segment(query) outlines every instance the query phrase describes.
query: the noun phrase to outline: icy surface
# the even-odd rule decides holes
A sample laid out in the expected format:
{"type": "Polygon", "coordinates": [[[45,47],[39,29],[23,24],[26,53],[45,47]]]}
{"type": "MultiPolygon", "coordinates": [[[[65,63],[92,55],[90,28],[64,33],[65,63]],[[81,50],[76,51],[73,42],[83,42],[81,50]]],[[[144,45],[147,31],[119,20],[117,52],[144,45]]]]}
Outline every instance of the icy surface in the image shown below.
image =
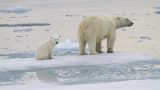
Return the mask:
{"type": "Polygon", "coordinates": [[[79,47],[78,49],[79,45],[78,47],[78,42],[73,40],[67,39],[66,40],[58,44],[55,48],[54,52],[56,56],[63,55],[78,55],[79,47]]]}
{"type": "Polygon", "coordinates": [[[49,82],[59,84],[71,85],[76,84],[100,83],[119,81],[149,79],[159,79],[160,77],[160,61],[141,55],[137,54],[108,54],[110,55],[104,54],[100,54],[102,55],[96,55],[90,56],[92,55],[80,56],[58,56],[54,58],[56,59],[42,61],[38,61],[33,58],[19,59],[14,59],[1,60],[0,63],[0,85],[5,85],[22,84],[26,84],[26,81],[29,81],[33,79],[31,78],[38,78],[38,79],[43,81],[44,82],[49,82]]]}
{"type": "Polygon", "coordinates": [[[91,84],[75,85],[58,85],[42,83],[41,81],[36,82],[32,81],[34,82],[29,82],[29,84],[25,85],[24,84],[18,85],[2,86],[0,88],[2,90],[160,90],[160,85],[159,87],[160,79],[157,80],[137,80],[125,81],[117,82],[105,83],[95,84],[91,84]]]}
{"type": "Polygon", "coordinates": [[[5,13],[13,13],[20,14],[28,12],[32,10],[31,8],[22,6],[14,6],[16,7],[3,8],[0,9],[0,12],[5,13]]]}
{"type": "Polygon", "coordinates": [[[78,56],[78,42],[68,39],[63,42],[59,44],[55,47],[54,54],[55,52],[54,59],[48,60],[43,60],[41,61],[35,60],[33,51],[27,52],[9,51],[5,51],[0,52],[0,89],[5,90],[9,90],[13,89],[18,90],[22,90],[23,88],[31,90],[59,90],[106,90],[106,88],[110,90],[158,90],[160,89],[159,85],[160,81],[160,60],[157,60],[142,54],[124,53],[117,53],[109,54],[105,53],[97,55],[88,55],[78,56]],[[144,85],[149,84],[147,87],[144,85]],[[138,85],[138,87],[134,87],[138,85]]]}
{"type": "MultiPolygon", "coordinates": [[[[67,39],[65,40],[64,41],[59,43],[55,48],[53,51],[54,52],[54,56],[58,56],[71,55],[78,55],[78,50],[79,52],[78,46],[78,42],[73,40],[67,39]]],[[[35,52],[33,51],[10,51],[4,50],[6,51],[0,51],[0,60],[3,59],[18,58],[34,58],[35,54],[35,52]]]]}

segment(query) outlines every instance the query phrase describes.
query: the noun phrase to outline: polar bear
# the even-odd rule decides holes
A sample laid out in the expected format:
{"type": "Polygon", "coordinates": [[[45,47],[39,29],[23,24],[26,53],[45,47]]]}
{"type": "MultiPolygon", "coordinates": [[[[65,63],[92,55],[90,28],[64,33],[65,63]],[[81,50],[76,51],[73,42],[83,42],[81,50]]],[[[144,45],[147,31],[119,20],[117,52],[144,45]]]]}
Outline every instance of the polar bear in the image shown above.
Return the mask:
{"type": "Polygon", "coordinates": [[[54,49],[55,45],[59,43],[60,36],[53,36],[55,35],[52,36],[44,42],[41,44],[40,44],[36,50],[35,56],[37,60],[41,60],[50,59],[54,58],[52,56],[53,47],[54,49]]]}
{"type": "Polygon", "coordinates": [[[101,46],[101,41],[106,38],[107,38],[107,53],[113,53],[113,48],[116,36],[116,29],[124,27],[128,27],[133,25],[133,22],[127,18],[123,17],[105,16],[89,16],[91,17],[87,17],[83,20],[82,21],[79,25],[78,35],[79,47],[79,53],[80,55],[84,55],[86,54],[85,51],[86,44],[88,43],[89,52],[92,56],[92,54],[102,53],[101,46]]]}

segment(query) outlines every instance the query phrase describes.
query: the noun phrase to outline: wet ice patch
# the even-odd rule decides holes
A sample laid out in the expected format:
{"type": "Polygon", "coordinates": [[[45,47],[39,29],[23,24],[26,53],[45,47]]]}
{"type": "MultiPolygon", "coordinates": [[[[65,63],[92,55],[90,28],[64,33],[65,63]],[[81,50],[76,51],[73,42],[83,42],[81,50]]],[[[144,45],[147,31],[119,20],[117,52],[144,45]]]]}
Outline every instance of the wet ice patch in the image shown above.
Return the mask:
{"type": "Polygon", "coordinates": [[[34,30],[32,29],[17,29],[13,30],[13,32],[30,32],[34,30]]]}
{"type": "MultiPolygon", "coordinates": [[[[155,60],[141,61],[137,61],[118,63],[106,63],[104,59],[103,63],[100,59],[101,64],[97,64],[97,61],[96,60],[92,60],[93,63],[91,64],[88,63],[84,64],[70,65],[68,66],[64,64],[65,65],[60,65],[55,67],[54,65],[50,67],[46,68],[38,67],[37,66],[28,68],[28,69],[5,71],[0,71],[0,86],[5,85],[24,84],[28,84],[28,82],[37,82],[50,83],[64,85],[64,84],[67,85],[84,84],[99,83],[114,82],[118,81],[135,80],[157,79],[160,79],[160,61],[155,60]]],[[[55,63],[59,64],[55,61],[55,62],[53,60],[53,63],[55,63]]],[[[66,64],[71,62],[69,61],[70,62],[66,62],[66,64]]],[[[91,58],[87,58],[90,59],[91,61],[91,58]]],[[[35,63],[34,63],[35,65],[37,64],[35,63]]],[[[42,66],[44,65],[39,65],[42,66]]]]}
{"type": "Polygon", "coordinates": [[[0,60],[10,59],[21,58],[31,58],[32,57],[33,59],[34,55],[34,52],[32,51],[14,51],[10,50],[12,51],[1,51],[0,54],[0,60]]]}
{"type": "Polygon", "coordinates": [[[40,80],[47,82],[56,82],[59,84],[78,84],[95,83],[100,83],[111,82],[129,80],[133,80],[150,79],[158,79],[160,78],[159,73],[160,75],[160,68],[156,68],[154,67],[159,66],[160,62],[150,61],[152,62],[148,62],[142,61],[144,62],[139,62],[120,64],[111,64],[93,65],[85,65],[75,66],[65,67],[53,68],[37,72],[37,74],[40,80]],[[44,79],[40,79],[44,77],[47,77],[44,79]]]}
{"type": "Polygon", "coordinates": [[[14,6],[16,7],[3,8],[0,9],[0,12],[5,13],[13,13],[20,14],[30,12],[32,9],[28,7],[20,6],[14,6]]]}

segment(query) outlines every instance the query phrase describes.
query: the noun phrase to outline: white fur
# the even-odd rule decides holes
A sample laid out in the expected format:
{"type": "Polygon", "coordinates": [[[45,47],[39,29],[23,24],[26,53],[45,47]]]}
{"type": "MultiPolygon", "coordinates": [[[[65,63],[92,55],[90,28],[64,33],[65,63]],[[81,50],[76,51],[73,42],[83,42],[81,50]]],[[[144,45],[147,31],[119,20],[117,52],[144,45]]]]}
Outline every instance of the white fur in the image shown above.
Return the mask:
{"type": "Polygon", "coordinates": [[[88,44],[90,54],[93,54],[102,53],[101,46],[101,41],[106,38],[107,38],[107,46],[108,50],[107,51],[108,53],[112,53],[113,52],[113,48],[116,36],[116,29],[123,27],[132,26],[133,24],[130,20],[124,17],[115,17],[99,16],[91,16],[86,18],[80,23],[78,33],[79,46],[80,48],[79,53],[80,55],[84,55],[85,53],[85,49],[87,42],[88,44]]]}
{"type": "Polygon", "coordinates": [[[35,56],[37,60],[38,60],[52,59],[53,58],[52,55],[53,52],[52,52],[56,44],[58,44],[59,40],[60,37],[58,36],[51,36],[50,38],[41,44],[40,44],[36,50],[35,56]]]}

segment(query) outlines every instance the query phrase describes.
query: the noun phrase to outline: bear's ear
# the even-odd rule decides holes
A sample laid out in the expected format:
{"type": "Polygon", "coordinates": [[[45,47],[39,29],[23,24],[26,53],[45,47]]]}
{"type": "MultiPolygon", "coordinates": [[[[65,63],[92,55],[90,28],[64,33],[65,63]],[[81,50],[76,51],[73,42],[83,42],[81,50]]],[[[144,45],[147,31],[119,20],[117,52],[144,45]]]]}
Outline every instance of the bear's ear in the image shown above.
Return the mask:
{"type": "Polygon", "coordinates": [[[118,21],[120,18],[118,15],[117,17],[118,21]]]}
{"type": "Polygon", "coordinates": [[[62,38],[60,37],[62,36],[58,35],[59,38],[62,38]]]}

